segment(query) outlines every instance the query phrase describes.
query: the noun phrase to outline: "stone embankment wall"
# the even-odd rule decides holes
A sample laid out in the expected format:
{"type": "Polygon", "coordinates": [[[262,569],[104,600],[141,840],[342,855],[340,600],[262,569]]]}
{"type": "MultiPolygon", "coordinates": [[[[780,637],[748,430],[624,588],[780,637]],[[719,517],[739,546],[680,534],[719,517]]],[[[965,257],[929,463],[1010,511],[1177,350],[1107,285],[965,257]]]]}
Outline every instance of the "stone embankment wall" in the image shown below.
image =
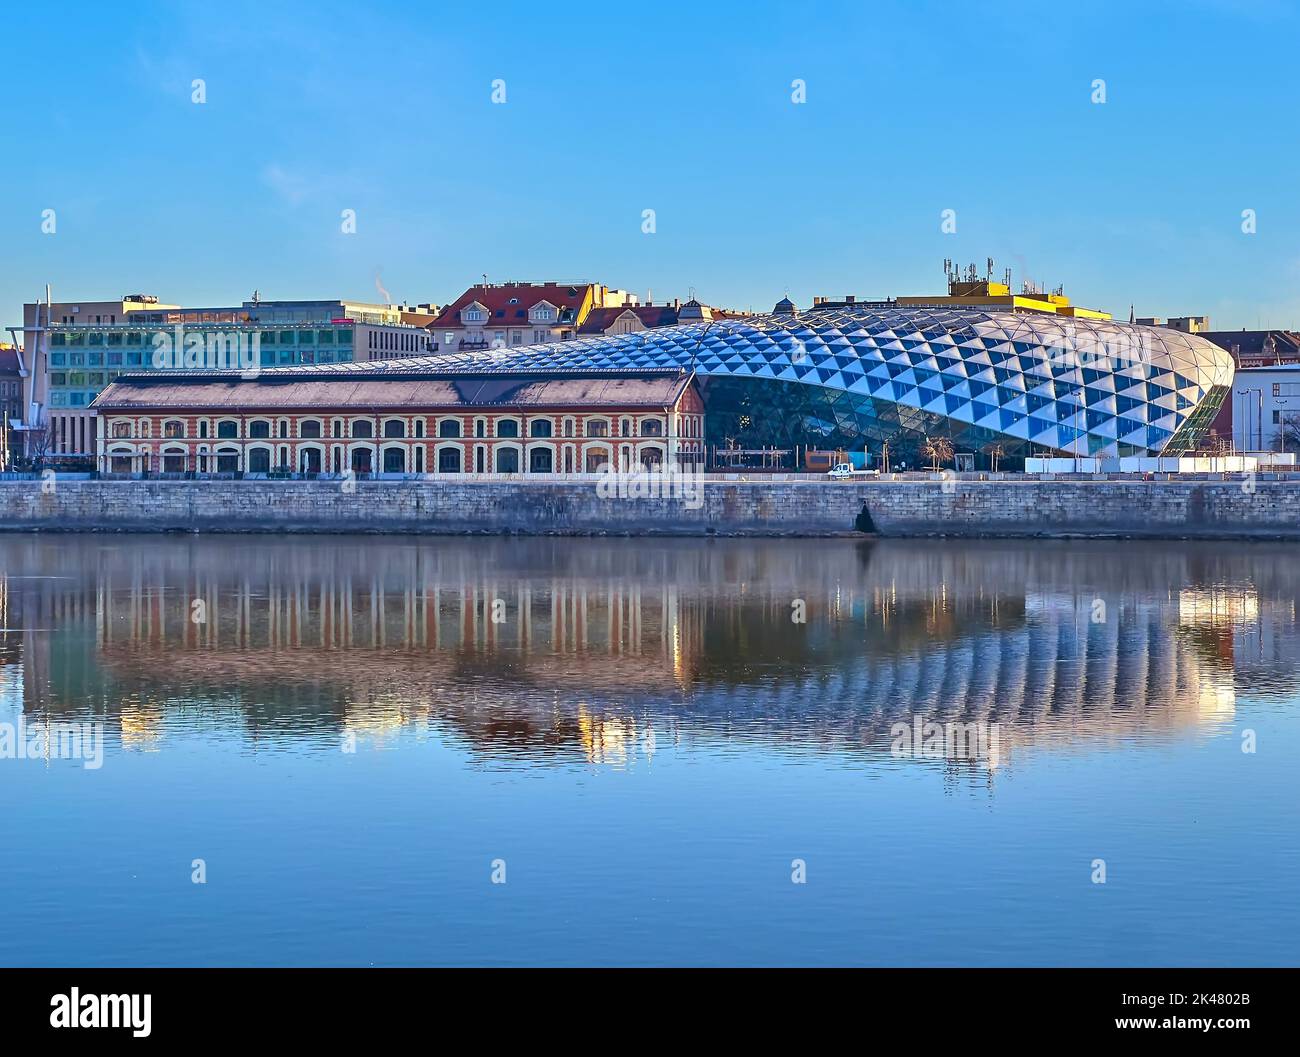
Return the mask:
{"type": "Polygon", "coordinates": [[[1005,479],[996,481],[920,480],[834,482],[811,477],[792,481],[690,481],[686,494],[656,496],[610,495],[591,481],[448,481],[444,479],[388,482],[258,481],[0,481],[0,530],[241,532],[632,535],[827,536],[867,531],[889,536],[1099,536],[1177,538],[1300,538],[1300,482],[1242,479],[1181,481],[1005,479]]]}

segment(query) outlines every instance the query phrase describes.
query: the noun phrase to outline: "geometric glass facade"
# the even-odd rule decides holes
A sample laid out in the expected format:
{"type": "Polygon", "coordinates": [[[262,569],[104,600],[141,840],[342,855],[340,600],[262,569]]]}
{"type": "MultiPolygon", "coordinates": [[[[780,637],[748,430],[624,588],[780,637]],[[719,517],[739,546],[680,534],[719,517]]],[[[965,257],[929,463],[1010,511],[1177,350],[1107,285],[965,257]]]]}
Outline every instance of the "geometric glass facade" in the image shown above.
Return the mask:
{"type": "Polygon", "coordinates": [[[1009,457],[1040,453],[1091,456],[1174,454],[1197,449],[1232,381],[1233,362],[1228,352],[1200,337],[1165,329],[1056,315],[945,307],[900,307],[888,304],[725,319],[559,343],[419,358],[389,365],[395,370],[433,364],[441,368],[509,370],[694,368],[706,401],[708,442],[720,445],[871,449],[924,435],[949,437],[959,452],[998,442],[1009,457]]]}

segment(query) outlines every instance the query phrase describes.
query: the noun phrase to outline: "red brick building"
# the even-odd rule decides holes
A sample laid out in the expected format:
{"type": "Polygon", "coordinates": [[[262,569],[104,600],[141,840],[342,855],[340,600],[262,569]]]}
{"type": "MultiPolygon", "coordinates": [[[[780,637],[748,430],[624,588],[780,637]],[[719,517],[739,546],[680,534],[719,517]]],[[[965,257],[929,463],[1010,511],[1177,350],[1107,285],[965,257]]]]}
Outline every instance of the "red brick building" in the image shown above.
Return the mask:
{"type": "Polygon", "coordinates": [[[704,407],[693,376],[675,369],[619,374],[578,371],[535,374],[429,372],[355,364],[332,368],[281,368],[246,379],[230,373],[172,371],[118,376],[93,403],[98,414],[97,469],[106,474],[264,473],[387,474],[563,474],[600,472],[607,464],[625,470],[659,466],[693,466],[704,462],[704,407]]]}

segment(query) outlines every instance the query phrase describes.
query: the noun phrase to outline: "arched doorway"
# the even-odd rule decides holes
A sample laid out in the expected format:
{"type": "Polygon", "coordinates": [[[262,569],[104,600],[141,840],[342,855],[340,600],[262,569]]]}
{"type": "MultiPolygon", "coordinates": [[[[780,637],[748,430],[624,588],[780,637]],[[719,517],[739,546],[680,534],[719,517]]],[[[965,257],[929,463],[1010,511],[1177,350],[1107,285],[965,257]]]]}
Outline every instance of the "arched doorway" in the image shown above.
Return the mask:
{"type": "Polygon", "coordinates": [[[359,474],[370,474],[372,466],[372,454],[370,448],[357,448],[352,451],[351,458],[351,468],[354,473],[359,474]]]}
{"type": "Polygon", "coordinates": [[[663,457],[663,450],[655,445],[641,448],[640,457],[640,461],[643,468],[647,470],[655,470],[662,469],[663,457]]]}
{"type": "Polygon", "coordinates": [[[236,473],[239,469],[239,453],[237,449],[231,448],[220,448],[217,453],[217,461],[216,473],[236,473]]]}
{"type": "Polygon", "coordinates": [[[305,473],[319,474],[321,470],[321,451],[318,447],[303,448],[300,452],[300,472],[305,473]]]}
{"type": "Polygon", "coordinates": [[[586,473],[599,473],[605,471],[610,462],[610,455],[608,449],[601,447],[594,447],[587,450],[585,457],[586,461],[585,468],[586,473]]]}
{"type": "Polygon", "coordinates": [[[548,474],[553,472],[553,453],[549,447],[535,447],[529,451],[529,472],[536,474],[548,474]]]}
{"type": "Polygon", "coordinates": [[[438,470],[439,474],[448,473],[453,474],[461,472],[461,453],[458,447],[444,447],[438,451],[438,470]]]}
{"type": "Polygon", "coordinates": [[[513,447],[497,448],[496,455],[496,472],[513,474],[519,472],[519,450],[513,447]]]}
{"type": "Polygon", "coordinates": [[[248,468],[250,473],[266,473],[270,472],[271,456],[270,449],[263,447],[250,449],[248,459],[248,468]]]}

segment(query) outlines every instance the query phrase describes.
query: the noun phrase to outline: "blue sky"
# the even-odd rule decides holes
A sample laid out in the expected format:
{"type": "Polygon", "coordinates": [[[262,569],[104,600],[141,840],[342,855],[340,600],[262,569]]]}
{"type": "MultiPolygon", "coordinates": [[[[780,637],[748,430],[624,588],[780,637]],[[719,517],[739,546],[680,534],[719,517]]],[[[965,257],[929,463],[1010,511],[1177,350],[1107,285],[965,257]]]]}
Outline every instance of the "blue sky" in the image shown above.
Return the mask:
{"type": "Polygon", "coordinates": [[[815,294],[880,296],[941,291],[943,257],[982,264],[986,257],[1117,316],[1210,314],[1216,327],[1300,326],[1300,153],[1292,74],[1300,17],[1289,3],[1178,2],[1062,5],[910,3],[571,5],[493,3],[444,5],[295,3],[25,5],[7,10],[0,206],[0,304],[6,325],[50,281],[57,299],[91,300],[140,291],[186,305],[239,303],[258,289],[264,297],[342,297],[445,302],[486,272],[490,279],[587,280],[729,306],[767,308],[786,291],[803,305],[815,294]],[[957,233],[940,232],[942,210],[956,210],[957,233]],[[1257,233],[1242,234],[1242,210],[1256,210],[1257,233]],[[342,210],[356,210],[356,234],[340,231],[342,210]],[[56,233],[41,233],[44,209],[56,210],[56,233]],[[206,81],[206,103],[191,102],[193,79],[206,81]],[[493,79],[505,80],[506,103],[491,102],[493,79]],[[791,103],[794,79],[806,82],[806,103],[791,103]],[[641,232],[644,209],[655,209],[656,233],[641,232]],[[1106,103],[1090,101],[1096,78],[1106,81],[1106,103]]]}

